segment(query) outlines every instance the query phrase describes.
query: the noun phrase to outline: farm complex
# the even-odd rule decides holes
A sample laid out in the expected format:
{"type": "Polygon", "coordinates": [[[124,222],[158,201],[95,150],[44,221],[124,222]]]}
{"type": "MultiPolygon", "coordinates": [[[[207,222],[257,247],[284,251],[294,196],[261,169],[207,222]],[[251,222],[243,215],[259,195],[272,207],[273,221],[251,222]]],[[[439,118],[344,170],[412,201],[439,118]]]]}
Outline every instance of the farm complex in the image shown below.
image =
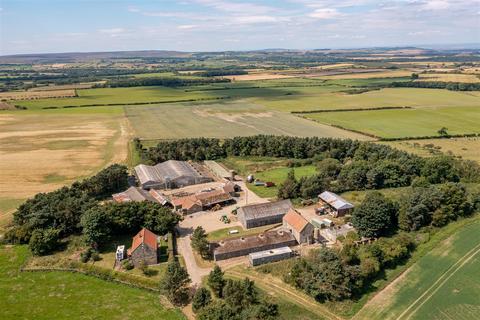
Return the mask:
{"type": "Polygon", "coordinates": [[[479,287],[480,201],[480,53],[477,49],[443,50],[416,48],[374,48],[341,50],[277,50],[209,52],[175,52],[89,53],[0,57],[0,258],[0,319],[58,318],[231,320],[390,319],[480,319],[479,287]],[[29,303],[31,315],[20,306],[29,303]],[[87,307],[99,314],[85,313],[87,307]]]}

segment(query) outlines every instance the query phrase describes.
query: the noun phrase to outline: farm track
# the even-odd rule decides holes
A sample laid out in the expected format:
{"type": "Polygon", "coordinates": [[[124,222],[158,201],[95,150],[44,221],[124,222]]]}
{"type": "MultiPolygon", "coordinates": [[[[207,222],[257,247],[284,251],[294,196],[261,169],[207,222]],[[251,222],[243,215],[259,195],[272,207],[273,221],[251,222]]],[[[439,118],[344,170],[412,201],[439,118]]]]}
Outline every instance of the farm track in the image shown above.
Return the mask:
{"type": "Polygon", "coordinates": [[[409,319],[431,298],[441,287],[480,251],[480,243],[463,256],[454,264],[449,268],[419,297],[406,309],[399,315],[398,319],[402,319],[405,315],[407,317],[404,319],[409,319]]]}
{"type": "MultiPolygon", "coordinates": [[[[271,281],[267,281],[265,279],[249,273],[247,276],[249,279],[254,280],[257,285],[263,289],[267,291],[272,291],[283,296],[288,298],[292,302],[303,307],[320,316],[321,318],[331,320],[343,320],[343,318],[336,315],[327,309],[311,299],[299,294],[294,290],[289,288],[289,286],[283,283],[281,285],[274,282],[276,281],[270,277],[267,279],[271,281]]],[[[244,278],[245,274],[237,271],[231,270],[227,270],[227,274],[240,279],[244,278]]]]}

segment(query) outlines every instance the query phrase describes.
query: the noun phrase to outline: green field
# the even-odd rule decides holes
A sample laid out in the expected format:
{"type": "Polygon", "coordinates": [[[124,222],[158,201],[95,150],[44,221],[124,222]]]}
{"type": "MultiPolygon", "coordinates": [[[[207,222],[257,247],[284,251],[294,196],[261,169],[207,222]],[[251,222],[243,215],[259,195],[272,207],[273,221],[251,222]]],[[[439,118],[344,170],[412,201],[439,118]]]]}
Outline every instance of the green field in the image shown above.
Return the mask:
{"type": "MultiPolygon", "coordinates": [[[[285,111],[295,111],[316,110],[360,108],[377,107],[390,107],[394,106],[399,107],[407,106],[414,107],[464,107],[471,106],[476,107],[480,106],[480,93],[476,92],[463,92],[433,89],[401,88],[386,88],[388,89],[376,90],[367,92],[360,94],[349,94],[338,92],[326,91],[322,93],[306,92],[302,94],[267,99],[260,97],[253,99],[256,103],[276,110],[285,111]]],[[[348,86],[342,89],[348,89],[348,86]]]]}
{"type": "Polygon", "coordinates": [[[125,106],[125,113],[133,128],[135,136],[144,139],[171,139],[195,137],[215,137],[220,138],[261,134],[266,134],[300,136],[316,136],[349,138],[365,140],[369,138],[362,135],[320,124],[287,113],[269,110],[243,100],[239,100],[234,102],[202,104],[197,103],[145,105],[139,106],[125,106]]]}
{"type": "Polygon", "coordinates": [[[385,290],[381,292],[356,315],[355,319],[473,319],[477,319],[480,314],[480,286],[478,282],[480,275],[480,220],[476,219],[474,222],[464,227],[452,236],[442,242],[417,261],[406,273],[402,275],[385,290]]]}
{"type": "Polygon", "coordinates": [[[438,136],[437,132],[440,128],[444,127],[448,128],[448,134],[455,134],[480,133],[480,100],[478,100],[478,107],[452,107],[430,108],[406,109],[384,110],[349,112],[340,112],[318,113],[306,114],[305,117],[325,124],[331,124],[385,138],[398,138],[428,136],[438,136]]]}
{"type": "Polygon", "coordinates": [[[20,267],[28,256],[28,249],[24,246],[1,246],[0,251],[0,307],[2,319],[111,319],[163,319],[167,320],[184,319],[182,313],[176,309],[167,309],[162,306],[159,295],[151,292],[105,281],[85,275],[62,272],[19,272],[20,267]]]}

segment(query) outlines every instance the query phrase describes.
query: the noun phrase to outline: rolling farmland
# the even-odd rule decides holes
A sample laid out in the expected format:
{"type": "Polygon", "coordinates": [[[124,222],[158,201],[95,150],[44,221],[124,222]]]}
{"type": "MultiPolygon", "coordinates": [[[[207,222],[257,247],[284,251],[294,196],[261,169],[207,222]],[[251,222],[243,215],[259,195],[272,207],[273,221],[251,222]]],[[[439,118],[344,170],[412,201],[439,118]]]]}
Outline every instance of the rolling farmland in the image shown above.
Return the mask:
{"type": "Polygon", "coordinates": [[[263,134],[302,136],[342,137],[364,140],[369,138],[362,135],[320,124],[285,113],[272,110],[268,110],[249,103],[240,102],[235,103],[215,104],[202,105],[198,104],[167,104],[136,106],[125,106],[125,113],[133,128],[134,135],[142,139],[169,139],[193,137],[215,137],[219,138],[263,134]]]}
{"type": "Polygon", "coordinates": [[[477,298],[480,294],[480,288],[478,284],[480,265],[480,221],[478,217],[474,222],[464,227],[452,236],[442,242],[423,257],[414,265],[385,289],[374,297],[353,319],[452,319],[477,319],[480,312],[480,303],[477,298]]]}
{"type": "Polygon", "coordinates": [[[434,136],[438,135],[437,131],[443,127],[447,128],[449,134],[461,134],[480,133],[480,108],[474,107],[459,107],[425,108],[386,110],[363,111],[353,112],[340,112],[318,113],[306,114],[305,117],[325,124],[337,125],[349,129],[370,134],[384,138],[401,138],[427,136],[434,136]]]}

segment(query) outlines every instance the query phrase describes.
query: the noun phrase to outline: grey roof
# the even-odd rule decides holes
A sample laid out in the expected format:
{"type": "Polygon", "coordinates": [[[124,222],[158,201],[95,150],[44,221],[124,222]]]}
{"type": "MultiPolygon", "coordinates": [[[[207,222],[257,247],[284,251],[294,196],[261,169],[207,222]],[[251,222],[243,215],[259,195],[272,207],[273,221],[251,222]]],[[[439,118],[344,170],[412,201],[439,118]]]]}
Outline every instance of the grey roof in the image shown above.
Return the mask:
{"type": "Polygon", "coordinates": [[[221,177],[229,177],[231,176],[231,172],[215,161],[211,160],[205,160],[204,163],[206,166],[216,174],[221,177]]]}
{"type": "Polygon", "coordinates": [[[287,200],[283,200],[274,202],[270,202],[258,204],[249,205],[242,207],[238,209],[238,213],[244,215],[246,220],[263,218],[271,216],[282,215],[286,214],[293,207],[291,202],[288,198],[287,200]]]}
{"type": "Polygon", "coordinates": [[[201,177],[200,173],[197,172],[188,162],[182,161],[173,160],[170,160],[157,164],[154,166],[150,166],[142,164],[136,166],[135,169],[136,174],[141,184],[151,182],[155,182],[164,183],[167,179],[174,180],[180,177],[186,176],[195,177],[201,177]]]}
{"type": "Polygon", "coordinates": [[[273,245],[287,243],[295,240],[294,236],[290,232],[286,231],[269,231],[267,232],[250,236],[223,240],[218,243],[219,245],[214,252],[216,254],[228,253],[233,252],[253,249],[266,246],[267,245],[273,245]]]}
{"type": "Polygon", "coordinates": [[[268,250],[258,252],[250,253],[249,256],[252,259],[257,259],[271,256],[282,255],[288,253],[292,254],[292,250],[287,246],[284,247],[268,250]]]}
{"type": "Polygon", "coordinates": [[[126,190],[120,193],[114,194],[112,196],[116,201],[120,202],[135,201],[139,202],[147,200],[150,201],[155,201],[155,200],[149,193],[142,189],[137,187],[132,186],[126,190]]]}
{"type": "Polygon", "coordinates": [[[338,195],[334,193],[327,191],[325,191],[319,195],[319,198],[330,205],[337,210],[342,209],[350,209],[354,207],[353,205],[338,195]]]}

